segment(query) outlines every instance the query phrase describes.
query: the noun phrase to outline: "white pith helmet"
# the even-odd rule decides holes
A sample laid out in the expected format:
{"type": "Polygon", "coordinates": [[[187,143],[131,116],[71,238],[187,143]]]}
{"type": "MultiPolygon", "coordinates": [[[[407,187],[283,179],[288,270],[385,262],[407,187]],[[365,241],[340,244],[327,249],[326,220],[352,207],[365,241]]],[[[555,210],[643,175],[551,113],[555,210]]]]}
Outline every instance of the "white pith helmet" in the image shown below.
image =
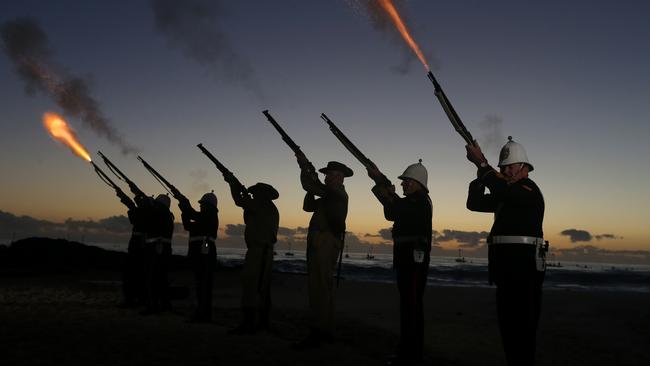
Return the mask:
{"type": "Polygon", "coordinates": [[[529,161],[527,157],[526,151],[522,145],[512,140],[512,136],[508,136],[508,141],[503,147],[500,152],[499,159],[498,167],[506,166],[512,164],[521,163],[526,163],[529,167],[529,171],[532,171],[534,169],[532,165],[529,161]]]}
{"type": "Polygon", "coordinates": [[[159,194],[155,199],[155,201],[163,205],[167,208],[169,209],[171,204],[171,201],[168,195],[164,194],[159,194]]]}
{"type": "Polygon", "coordinates": [[[211,206],[215,208],[217,208],[217,199],[216,195],[212,192],[211,192],[204,194],[200,200],[197,202],[202,203],[203,203],[211,206]]]}
{"type": "Polygon", "coordinates": [[[398,177],[400,179],[409,178],[414,180],[421,184],[426,191],[428,192],[427,182],[428,178],[428,173],[426,169],[422,164],[422,159],[419,159],[419,162],[411,165],[406,168],[403,174],[398,177]]]}

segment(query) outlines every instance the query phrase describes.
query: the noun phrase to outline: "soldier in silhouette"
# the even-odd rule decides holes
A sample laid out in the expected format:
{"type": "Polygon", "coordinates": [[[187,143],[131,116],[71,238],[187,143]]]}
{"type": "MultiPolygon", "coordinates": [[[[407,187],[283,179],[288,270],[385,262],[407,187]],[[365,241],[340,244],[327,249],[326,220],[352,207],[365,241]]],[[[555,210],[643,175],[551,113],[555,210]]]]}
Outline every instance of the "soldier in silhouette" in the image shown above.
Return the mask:
{"type": "Polygon", "coordinates": [[[325,175],[324,183],[319,180],[317,173],[303,154],[298,154],[297,160],[301,170],[301,184],[306,193],[303,204],[304,211],[313,213],[309,225],[309,229],[307,237],[307,257],[309,296],[309,303],[312,316],[311,330],[308,336],[294,345],[294,349],[301,349],[320,346],[321,342],[328,342],[332,340],[334,325],[334,287],[333,274],[340,252],[343,248],[343,243],[346,227],[346,220],[348,208],[348,197],[343,184],[345,178],[353,175],[353,171],[340,162],[332,161],[318,171],[325,175]]]}
{"type": "Polygon", "coordinates": [[[209,323],[212,319],[212,292],[216,262],[216,247],[215,243],[219,224],[217,202],[217,198],[214,193],[210,192],[203,195],[199,201],[200,207],[199,211],[194,210],[186,198],[179,200],[179,205],[183,226],[189,233],[189,244],[188,255],[195,279],[197,306],[195,311],[188,321],[195,323],[209,323]]]}
{"type": "Polygon", "coordinates": [[[508,365],[533,365],[535,360],[536,335],[541,303],[541,292],[545,271],[545,252],[547,248],[543,238],[542,224],[544,215],[544,199],[539,188],[527,175],[533,168],[522,145],[514,142],[510,136],[508,142],[501,149],[497,171],[489,165],[478,144],[466,146],[468,160],[477,165],[477,178],[470,183],[467,204],[467,208],[473,211],[494,213],[494,221],[488,238],[489,282],[496,285],[497,312],[503,345],[508,365]],[[484,192],[486,187],[490,193],[484,192]]]}
{"type": "Polygon", "coordinates": [[[270,288],[273,257],[273,246],[276,241],[279,224],[279,212],[273,201],[279,197],[278,191],[270,185],[263,183],[258,183],[246,189],[231,175],[224,175],[224,179],[229,183],[232,197],[236,205],[244,210],[246,253],[242,277],[242,303],[243,319],[240,325],[228,332],[232,334],[253,334],[258,329],[267,329],[269,325],[269,315],[271,304],[270,288]]]}
{"type": "Polygon", "coordinates": [[[387,186],[382,180],[383,174],[374,166],[367,169],[369,176],[377,183],[371,190],[383,206],[385,219],[394,222],[392,230],[393,242],[393,261],[400,298],[400,341],[396,354],[389,358],[387,365],[412,365],[421,362],[423,357],[424,318],[423,313],[423,297],[429,266],[432,241],[432,205],[428,192],[427,182],[428,172],[421,162],[410,165],[399,178],[403,189],[404,197],[397,196],[394,185],[387,186]]]}
{"type": "Polygon", "coordinates": [[[140,195],[135,197],[133,201],[121,191],[118,191],[117,195],[122,203],[128,208],[128,219],[132,226],[132,230],[128,245],[126,259],[123,267],[122,280],[123,302],[119,307],[130,308],[137,307],[141,305],[145,305],[146,298],[145,275],[145,266],[144,255],[146,236],[146,222],[148,214],[149,204],[148,197],[140,195]]]}
{"type": "Polygon", "coordinates": [[[164,194],[160,194],[151,203],[148,219],[147,238],[145,242],[145,261],[147,290],[148,296],[147,307],[141,314],[146,315],[156,313],[165,310],[171,310],[168,273],[171,254],[171,243],[174,227],[174,217],[170,210],[170,197],[164,194]]]}

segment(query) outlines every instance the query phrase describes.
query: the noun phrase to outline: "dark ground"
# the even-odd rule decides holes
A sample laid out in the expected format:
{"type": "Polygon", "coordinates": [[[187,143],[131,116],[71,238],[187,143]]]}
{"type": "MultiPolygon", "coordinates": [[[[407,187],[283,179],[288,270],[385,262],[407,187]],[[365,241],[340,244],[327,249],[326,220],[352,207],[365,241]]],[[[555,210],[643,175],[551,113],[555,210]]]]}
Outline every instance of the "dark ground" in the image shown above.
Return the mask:
{"type": "MultiPolygon", "coordinates": [[[[0,365],[303,365],[382,365],[398,340],[397,289],[391,284],[343,281],[337,295],[337,340],[318,349],[300,352],[291,350],[290,344],[306,334],[307,289],[305,276],[275,273],[273,281],[273,331],[250,336],[230,336],[225,332],[239,322],[239,270],[222,269],[217,273],[214,296],[214,324],[186,324],[185,320],[192,308],[192,296],[174,300],[174,312],[148,316],[139,316],[138,311],[116,308],[120,298],[120,273],[110,265],[100,270],[68,265],[58,272],[54,264],[44,271],[29,270],[4,249],[0,254],[0,365]]],[[[538,365],[650,365],[650,293],[554,291],[545,291],[541,325],[539,330],[538,365]]],[[[428,287],[425,296],[427,365],[505,365],[495,318],[494,289],[439,287],[428,287]]],[[[170,277],[176,289],[190,288],[193,280],[181,262],[170,277]]]]}

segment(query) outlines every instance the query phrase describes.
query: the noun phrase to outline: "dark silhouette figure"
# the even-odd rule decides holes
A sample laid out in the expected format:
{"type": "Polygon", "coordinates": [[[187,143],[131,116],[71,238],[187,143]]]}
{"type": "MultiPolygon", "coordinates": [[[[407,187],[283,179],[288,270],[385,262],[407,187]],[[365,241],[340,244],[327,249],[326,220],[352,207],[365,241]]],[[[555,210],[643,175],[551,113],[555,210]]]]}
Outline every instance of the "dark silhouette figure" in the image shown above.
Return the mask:
{"type": "Polygon", "coordinates": [[[213,193],[205,193],[199,201],[200,211],[194,210],[189,201],[185,198],[179,200],[179,207],[182,213],[182,222],[184,227],[189,233],[189,244],[188,255],[195,279],[197,307],[189,322],[202,323],[212,322],[212,291],[214,279],[214,273],[216,266],[216,247],[215,243],[219,224],[217,202],[217,196],[213,193]]]}
{"type": "Polygon", "coordinates": [[[144,315],[148,315],[171,309],[168,272],[171,253],[171,242],[174,226],[174,217],[170,210],[170,198],[166,195],[162,194],[157,196],[155,200],[151,200],[148,221],[147,237],[144,252],[146,277],[147,297],[147,308],[141,312],[144,315]]]}
{"type": "Polygon", "coordinates": [[[389,358],[387,365],[411,365],[422,361],[423,353],[424,320],[423,313],[423,295],[426,284],[429,266],[432,237],[432,204],[428,195],[427,180],[427,171],[420,162],[409,166],[400,177],[405,197],[401,198],[395,193],[395,187],[386,185],[383,174],[374,166],[368,167],[368,175],[377,183],[371,190],[383,206],[385,219],[394,222],[392,230],[393,242],[393,261],[400,298],[400,340],[396,354],[389,358]]]}
{"type": "Polygon", "coordinates": [[[340,252],[343,248],[343,243],[346,227],[346,220],[348,208],[348,197],[343,184],[344,178],[352,176],[354,172],[342,163],[332,161],[325,167],[318,171],[326,175],[323,184],[320,180],[312,165],[303,154],[296,154],[298,163],[301,169],[301,181],[303,188],[306,192],[302,209],[307,212],[313,212],[309,225],[307,240],[307,257],[309,296],[309,302],[312,318],[311,331],[306,338],[294,344],[294,348],[299,349],[319,346],[322,341],[328,342],[332,340],[334,325],[334,284],[333,275],[340,252]]]}
{"type": "Polygon", "coordinates": [[[145,305],[146,295],[144,253],[146,239],[147,203],[148,197],[144,196],[135,196],[135,202],[131,200],[128,196],[118,194],[122,203],[128,207],[128,217],[132,227],[132,232],[129,240],[126,259],[123,267],[122,278],[123,302],[120,306],[128,308],[135,307],[141,305],[145,305]]]}
{"type": "Polygon", "coordinates": [[[509,136],[509,140],[501,150],[499,160],[500,173],[493,169],[487,162],[478,144],[466,146],[468,159],[478,167],[477,178],[470,183],[467,204],[467,208],[473,211],[495,213],[495,219],[488,238],[489,281],[497,286],[496,298],[497,312],[503,345],[508,365],[517,366],[533,365],[535,361],[536,333],[540,313],[542,288],[545,272],[545,252],[547,248],[543,239],[542,225],[544,213],[544,200],[540,190],[527,174],[534,169],[529,162],[523,146],[515,142],[509,136]],[[487,186],[489,193],[484,193],[487,186]]]}
{"type": "Polygon", "coordinates": [[[278,192],[270,185],[263,183],[258,183],[246,189],[231,175],[224,175],[224,179],[230,184],[231,194],[236,205],[243,208],[244,212],[245,232],[245,240],[247,248],[242,277],[242,302],[243,320],[239,326],[231,330],[229,334],[253,334],[258,329],[269,329],[269,314],[271,306],[271,296],[270,289],[273,258],[273,246],[276,241],[279,224],[279,212],[273,201],[279,197],[278,192]]]}

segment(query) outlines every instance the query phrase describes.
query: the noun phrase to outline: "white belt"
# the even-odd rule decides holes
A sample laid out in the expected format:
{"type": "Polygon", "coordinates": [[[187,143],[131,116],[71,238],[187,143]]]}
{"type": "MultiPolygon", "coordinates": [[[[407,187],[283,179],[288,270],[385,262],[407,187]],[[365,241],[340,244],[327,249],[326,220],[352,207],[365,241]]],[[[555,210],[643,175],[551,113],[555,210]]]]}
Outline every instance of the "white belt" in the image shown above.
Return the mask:
{"type": "Polygon", "coordinates": [[[171,239],[156,237],[158,238],[150,238],[146,240],[146,243],[154,243],[159,241],[163,243],[166,243],[171,244],[171,239]]]}
{"type": "Polygon", "coordinates": [[[489,242],[489,244],[528,244],[535,245],[544,243],[544,239],[542,238],[526,236],[493,236],[489,242]]]}
{"type": "Polygon", "coordinates": [[[215,237],[203,236],[193,236],[189,238],[189,242],[193,242],[207,240],[213,242],[217,241],[215,237]]]}

